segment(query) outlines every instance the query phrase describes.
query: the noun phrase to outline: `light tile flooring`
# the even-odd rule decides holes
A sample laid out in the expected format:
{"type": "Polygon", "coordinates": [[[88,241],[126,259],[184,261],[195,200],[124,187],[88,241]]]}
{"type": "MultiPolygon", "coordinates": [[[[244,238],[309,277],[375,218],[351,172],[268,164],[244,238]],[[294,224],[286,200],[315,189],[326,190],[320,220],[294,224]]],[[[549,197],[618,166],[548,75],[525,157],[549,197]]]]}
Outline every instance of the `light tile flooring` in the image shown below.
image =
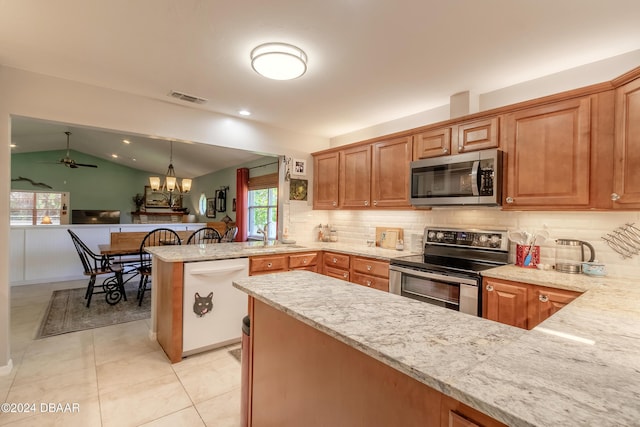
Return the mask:
{"type": "Polygon", "coordinates": [[[33,340],[53,290],[86,286],[84,281],[40,285],[11,287],[11,349],[14,368],[8,376],[0,376],[0,402],[36,404],[36,413],[0,413],[0,425],[15,426],[153,426],[240,426],[240,363],[227,352],[232,349],[239,348],[238,344],[188,357],[176,364],[171,364],[157,342],[148,340],[149,319],[37,340],[33,340]],[[43,403],[79,404],[79,412],[72,413],[41,412],[43,403]]]}

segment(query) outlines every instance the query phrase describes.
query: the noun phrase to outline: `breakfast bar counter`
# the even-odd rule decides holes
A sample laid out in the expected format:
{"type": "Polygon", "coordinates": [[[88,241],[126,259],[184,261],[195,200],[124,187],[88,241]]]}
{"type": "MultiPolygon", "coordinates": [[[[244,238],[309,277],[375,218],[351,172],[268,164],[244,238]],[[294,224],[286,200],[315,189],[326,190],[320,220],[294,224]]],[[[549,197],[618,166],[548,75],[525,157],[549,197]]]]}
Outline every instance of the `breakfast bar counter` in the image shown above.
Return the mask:
{"type": "MultiPolygon", "coordinates": [[[[489,425],[501,425],[495,420],[510,426],[637,426],[640,416],[640,285],[623,280],[599,278],[576,290],[587,291],[573,302],[531,331],[516,328],[308,272],[295,271],[246,278],[235,281],[233,285],[250,295],[254,311],[280,313],[279,324],[298,323],[309,329],[305,333],[322,335],[380,363],[381,369],[391,368],[428,389],[431,397],[424,401],[432,413],[437,410],[436,400],[458,402],[489,416],[489,425]]],[[[276,343],[253,348],[252,408],[254,420],[263,415],[276,416],[267,409],[275,404],[273,400],[264,403],[265,394],[260,394],[261,384],[268,375],[258,362],[264,358],[274,363],[288,354],[279,354],[277,346],[283,346],[292,351],[306,346],[314,340],[290,342],[281,330],[276,343]]],[[[306,372],[317,367],[312,362],[299,372],[306,378],[321,378],[320,385],[329,379],[331,372],[306,372]]],[[[252,343],[261,338],[260,323],[265,316],[252,319],[252,343]]],[[[427,420],[424,425],[447,425],[445,410],[440,409],[441,416],[427,420]]],[[[496,268],[492,275],[509,274],[510,266],[496,268]]],[[[337,398],[337,414],[346,402],[337,398]]],[[[285,393],[292,398],[299,390],[289,390],[285,393]]],[[[368,403],[370,410],[378,410],[373,400],[368,403]]],[[[329,412],[330,408],[318,407],[318,412],[329,412]]],[[[321,355],[315,363],[324,366],[321,355]]],[[[342,375],[352,374],[342,366],[342,375]]],[[[341,393],[341,388],[333,388],[332,393],[341,393]]],[[[353,396],[341,396],[350,402],[353,396]]]]}

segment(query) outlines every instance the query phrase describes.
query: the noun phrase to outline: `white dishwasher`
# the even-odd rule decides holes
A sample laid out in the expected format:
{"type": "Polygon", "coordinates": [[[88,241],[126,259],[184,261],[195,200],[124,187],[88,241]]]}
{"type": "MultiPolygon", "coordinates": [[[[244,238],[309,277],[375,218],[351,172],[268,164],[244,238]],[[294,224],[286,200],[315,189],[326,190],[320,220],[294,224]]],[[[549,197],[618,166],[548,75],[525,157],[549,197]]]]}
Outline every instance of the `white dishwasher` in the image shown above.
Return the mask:
{"type": "Polygon", "coordinates": [[[183,315],[183,355],[191,354],[213,348],[240,341],[242,330],[242,319],[247,313],[247,294],[233,287],[232,280],[248,276],[248,258],[243,258],[222,260],[185,263],[184,268],[183,315]]]}

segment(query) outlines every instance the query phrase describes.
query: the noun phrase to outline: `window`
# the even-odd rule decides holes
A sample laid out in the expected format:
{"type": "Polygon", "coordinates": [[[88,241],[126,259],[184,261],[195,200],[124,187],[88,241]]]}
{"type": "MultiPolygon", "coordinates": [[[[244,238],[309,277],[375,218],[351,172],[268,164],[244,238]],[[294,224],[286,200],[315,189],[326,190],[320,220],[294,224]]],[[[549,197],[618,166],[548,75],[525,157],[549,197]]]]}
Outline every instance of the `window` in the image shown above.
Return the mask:
{"type": "Polygon", "coordinates": [[[248,191],[248,238],[261,239],[264,237],[257,231],[264,229],[265,224],[268,224],[268,234],[270,240],[275,240],[277,227],[277,199],[278,187],[272,187],[248,191]]]}
{"type": "Polygon", "coordinates": [[[66,215],[66,193],[54,192],[16,191],[11,191],[10,196],[10,225],[40,225],[45,217],[50,217],[50,224],[61,224],[61,219],[66,215]]]}

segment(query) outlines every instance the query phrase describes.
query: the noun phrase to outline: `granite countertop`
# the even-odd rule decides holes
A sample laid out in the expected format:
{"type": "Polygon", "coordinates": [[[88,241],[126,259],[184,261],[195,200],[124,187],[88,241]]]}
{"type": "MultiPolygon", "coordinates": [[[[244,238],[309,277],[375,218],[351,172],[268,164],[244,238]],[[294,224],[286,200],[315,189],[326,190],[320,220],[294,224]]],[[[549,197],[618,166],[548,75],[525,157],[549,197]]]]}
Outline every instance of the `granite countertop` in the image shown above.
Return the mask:
{"type": "Polygon", "coordinates": [[[369,247],[363,244],[359,245],[339,243],[324,243],[318,242],[299,244],[284,244],[280,243],[264,245],[260,240],[255,242],[241,242],[193,245],[159,246],[149,247],[145,250],[165,262],[191,262],[224,259],[239,258],[262,255],[269,255],[309,251],[327,251],[338,252],[353,255],[359,255],[388,261],[392,258],[415,254],[409,251],[399,251],[374,247],[369,247]]]}
{"type": "Polygon", "coordinates": [[[640,283],[622,279],[590,278],[540,271],[522,271],[519,267],[506,266],[486,271],[487,276],[547,285],[560,284],[585,293],[534,329],[527,331],[309,272],[299,271],[251,277],[235,281],[233,285],[254,297],[416,379],[511,426],[637,426],[640,416],[640,283]],[[529,280],[521,279],[524,273],[529,280]]]}

